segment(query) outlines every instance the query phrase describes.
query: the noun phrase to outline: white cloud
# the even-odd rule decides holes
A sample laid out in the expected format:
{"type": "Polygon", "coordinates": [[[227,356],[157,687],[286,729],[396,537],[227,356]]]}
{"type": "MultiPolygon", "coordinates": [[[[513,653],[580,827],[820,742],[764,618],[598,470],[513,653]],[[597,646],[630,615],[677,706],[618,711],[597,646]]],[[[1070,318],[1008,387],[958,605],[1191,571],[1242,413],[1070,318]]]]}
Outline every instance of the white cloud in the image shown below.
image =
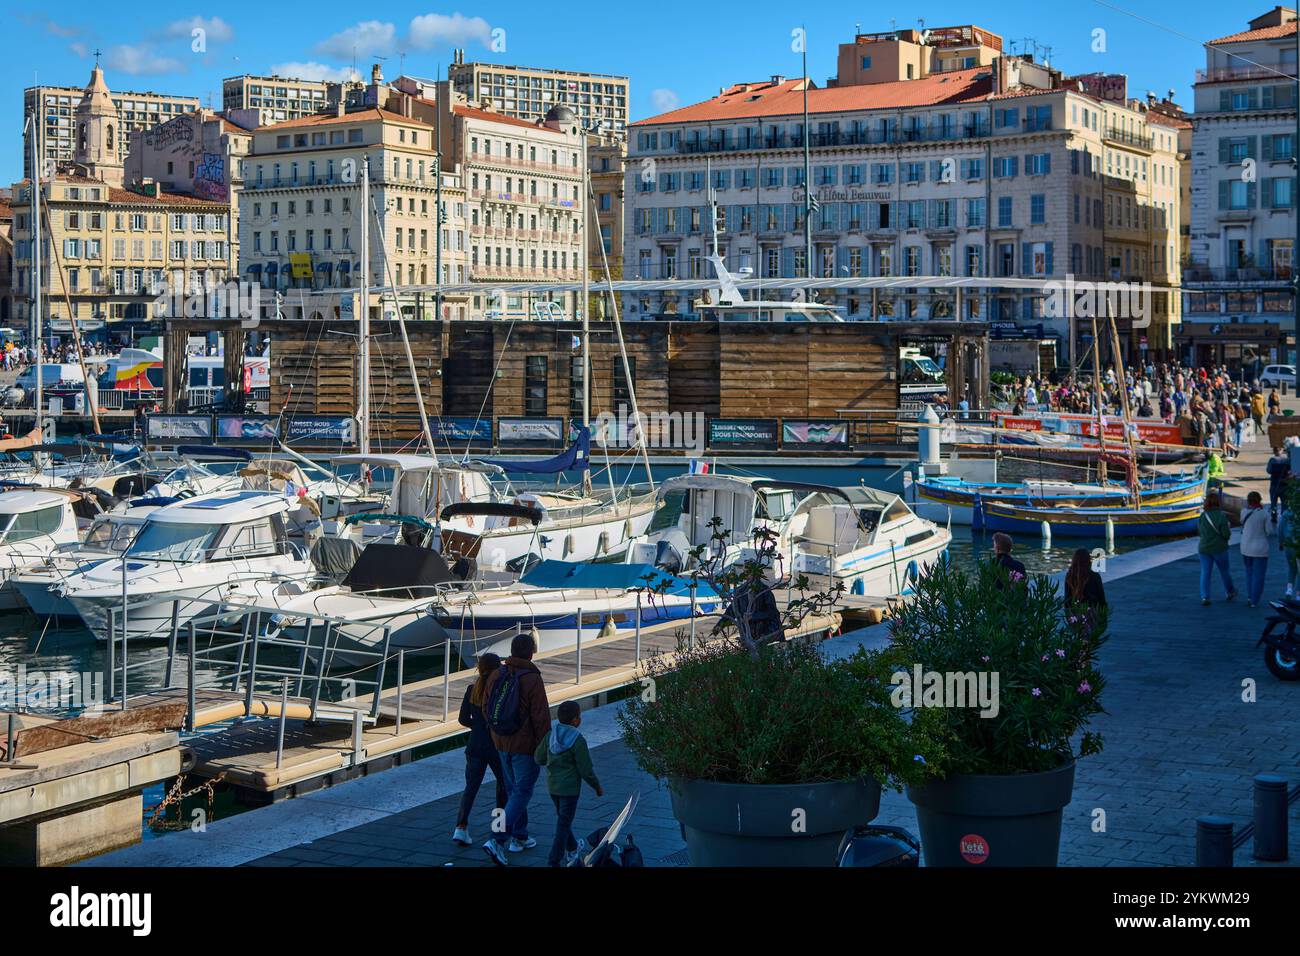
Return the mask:
{"type": "Polygon", "coordinates": [[[394,24],[375,20],[361,22],[340,32],[317,44],[313,51],[318,55],[341,58],[351,58],[354,54],[361,59],[376,55],[388,55],[396,48],[396,28],[394,24]]]}
{"type": "Polygon", "coordinates": [[[191,38],[194,28],[200,28],[206,31],[208,42],[228,42],[234,38],[234,31],[232,27],[219,17],[213,17],[207,20],[199,15],[174,21],[165,26],[163,30],[163,35],[170,38],[191,38]]]}
{"type": "Polygon", "coordinates": [[[412,48],[425,51],[441,44],[464,44],[477,39],[485,46],[489,46],[491,39],[491,28],[488,22],[480,17],[467,17],[459,13],[448,15],[430,13],[412,18],[409,27],[409,42],[412,48]]]}
{"type": "Polygon", "coordinates": [[[68,49],[75,55],[80,58],[85,59],[88,55],[88,49],[84,43],[76,42],[69,44],[68,49]]]}
{"type": "Polygon", "coordinates": [[[676,92],[670,89],[664,88],[653,89],[650,95],[653,108],[658,112],[667,112],[677,109],[679,105],[679,98],[676,92]]]}
{"type": "Polygon", "coordinates": [[[110,47],[106,55],[106,65],[109,69],[132,75],[157,75],[184,71],[185,67],[181,60],[157,54],[148,44],[131,45],[124,44],[110,47]]]}
{"type": "Polygon", "coordinates": [[[274,75],[308,80],[341,82],[351,78],[351,69],[347,67],[334,67],[326,64],[313,61],[295,61],[273,64],[270,68],[274,75]]]}
{"type": "Polygon", "coordinates": [[[48,33],[59,37],[68,38],[80,35],[83,31],[81,27],[74,25],[69,25],[61,24],[51,19],[47,18],[45,22],[45,28],[48,33]]]}

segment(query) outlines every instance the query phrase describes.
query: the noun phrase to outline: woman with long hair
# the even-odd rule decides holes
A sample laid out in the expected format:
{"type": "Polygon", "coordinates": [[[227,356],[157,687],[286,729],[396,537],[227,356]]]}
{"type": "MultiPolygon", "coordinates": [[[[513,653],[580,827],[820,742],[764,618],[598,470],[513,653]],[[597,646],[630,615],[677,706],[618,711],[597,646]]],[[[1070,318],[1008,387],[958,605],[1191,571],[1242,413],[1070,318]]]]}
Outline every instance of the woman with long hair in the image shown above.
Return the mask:
{"type": "Polygon", "coordinates": [[[477,659],[477,680],[467,689],[461,705],[458,723],[471,729],[465,750],[466,766],[466,785],[460,804],[452,841],[462,846],[472,846],[473,841],[468,829],[468,818],[486,772],[490,767],[494,775],[496,786],[495,807],[503,812],[508,794],[504,783],[500,757],[493,743],[484,713],[487,702],[484,692],[489,678],[501,665],[501,658],[493,653],[484,653],[477,659]]]}
{"type": "Polygon", "coordinates": [[[1079,548],[1074,553],[1070,567],[1065,577],[1065,589],[1067,601],[1072,604],[1083,604],[1090,610],[1098,610],[1106,607],[1107,603],[1100,574],[1093,569],[1091,555],[1087,549],[1079,548]]]}

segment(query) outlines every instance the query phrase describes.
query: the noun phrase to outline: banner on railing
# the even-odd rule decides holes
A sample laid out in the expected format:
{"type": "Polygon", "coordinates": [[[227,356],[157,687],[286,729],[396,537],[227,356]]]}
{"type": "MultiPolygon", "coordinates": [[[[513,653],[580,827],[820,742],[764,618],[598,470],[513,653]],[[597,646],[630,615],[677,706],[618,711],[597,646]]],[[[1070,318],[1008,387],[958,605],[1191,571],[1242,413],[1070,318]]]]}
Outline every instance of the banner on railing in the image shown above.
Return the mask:
{"type": "Polygon", "coordinates": [[[461,417],[430,418],[430,429],[435,442],[463,443],[468,444],[478,443],[492,445],[492,419],[461,417]]]}
{"type": "Polygon", "coordinates": [[[796,420],[782,419],[781,444],[783,448],[843,450],[849,447],[849,430],[848,423],[840,420],[796,420]]]}
{"type": "Polygon", "coordinates": [[[764,449],[775,449],[778,444],[778,422],[774,419],[710,419],[709,424],[709,446],[764,449]]]}
{"type": "Polygon", "coordinates": [[[565,443],[564,418],[501,418],[497,420],[497,440],[499,445],[521,445],[558,446],[565,443]]]}
{"type": "Polygon", "coordinates": [[[305,444],[352,445],[356,442],[355,429],[355,420],[350,417],[296,416],[287,422],[285,441],[289,444],[299,443],[305,444]]]}
{"type": "Polygon", "coordinates": [[[220,442],[240,443],[245,442],[273,442],[279,438],[279,416],[217,415],[216,420],[216,439],[220,442]]]}
{"type": "Polygon", "coordinates": [[[149,415],[146,419],[146,440],[152,442],[190,442],[211,440],[213,433],[213,421],[210,415],[149,415]]]}

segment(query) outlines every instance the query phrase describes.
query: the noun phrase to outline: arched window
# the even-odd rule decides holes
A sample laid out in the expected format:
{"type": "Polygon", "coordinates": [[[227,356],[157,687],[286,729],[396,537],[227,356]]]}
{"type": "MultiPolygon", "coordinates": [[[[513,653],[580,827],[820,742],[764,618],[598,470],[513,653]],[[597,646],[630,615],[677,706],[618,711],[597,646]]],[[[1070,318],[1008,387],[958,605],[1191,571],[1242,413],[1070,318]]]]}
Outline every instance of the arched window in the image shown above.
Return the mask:
{"type": "Polygon", "coordinates": [[[78,147],[80,151],[84,152],[87,144],[87,130],[85,122],[79,124],[78,147]]]}
{"type": "Polygon", "coordinates": [[[111,151],[114,149],[114,130],[112,125],[108,124],[106,128],[106,148],[111,151]]]}

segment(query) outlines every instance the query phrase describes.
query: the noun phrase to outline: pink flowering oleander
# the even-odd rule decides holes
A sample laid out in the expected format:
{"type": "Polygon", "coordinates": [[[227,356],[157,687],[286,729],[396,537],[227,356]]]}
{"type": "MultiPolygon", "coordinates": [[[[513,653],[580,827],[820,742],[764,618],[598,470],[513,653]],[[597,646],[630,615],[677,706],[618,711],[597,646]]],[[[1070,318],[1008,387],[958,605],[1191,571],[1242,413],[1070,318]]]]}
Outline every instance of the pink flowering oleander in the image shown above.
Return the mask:
{"type": "Polygon", "coordinates": [[[1079,693],[1087,693],[1091,691],[1091,686],[1088,681],[1085,680],[1079,685],[1078,690],[1079,693]]]}
{"type": "Polygon", "coordinates": [[[1067,655],[1064,649],[1057,649],[1055,653],[1058,658],[1063,658],[1067,655]]]}
{"type": "Polygon", "coordinates": [[[1041,696],[1041,689],[1036,687],[1032,689],[1032,694],[1035,698],[1041,696]]]}

